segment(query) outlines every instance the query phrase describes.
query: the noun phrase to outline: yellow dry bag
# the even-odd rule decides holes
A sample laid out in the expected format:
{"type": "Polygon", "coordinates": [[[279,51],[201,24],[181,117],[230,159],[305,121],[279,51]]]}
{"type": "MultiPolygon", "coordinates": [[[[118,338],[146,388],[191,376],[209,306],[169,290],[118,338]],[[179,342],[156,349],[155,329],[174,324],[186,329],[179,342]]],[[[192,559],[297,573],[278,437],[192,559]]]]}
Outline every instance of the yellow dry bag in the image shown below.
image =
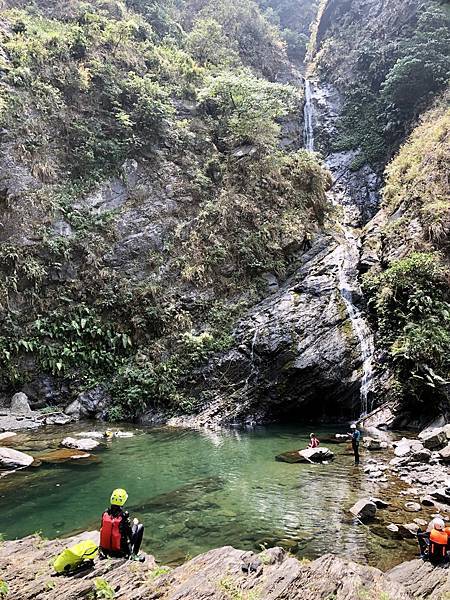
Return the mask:
{"type": "Polygon", "coordinates": [[[97,557],[99,549],[97,545],[91,540],[86,540],[64,550],[55,560],[53,566],[57,573],[64,573],[73,571],[80,567],[85,561],[93,560],[97,557]]]}

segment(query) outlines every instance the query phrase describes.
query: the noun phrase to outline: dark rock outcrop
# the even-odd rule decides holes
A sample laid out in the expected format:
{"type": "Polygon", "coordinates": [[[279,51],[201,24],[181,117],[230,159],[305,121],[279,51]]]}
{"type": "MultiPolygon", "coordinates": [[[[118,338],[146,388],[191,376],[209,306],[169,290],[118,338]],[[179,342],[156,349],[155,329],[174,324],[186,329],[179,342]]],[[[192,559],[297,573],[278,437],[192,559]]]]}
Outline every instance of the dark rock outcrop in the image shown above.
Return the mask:
{"type": "Polygon", "coordinates": [[[204,408],[198,417],[171,420],[172,424],[204,425],[213,423],[258,422],[282,419],[293,415],[307,419],[342,417],[352,412],[359,400],[361,358],[357,340],[338,286],[338,273],[341,256],[338,241],[331,237],[322,237],[317,239],[309,252],[299,258],[300,264],[294,275],[274,294],[260,303],[236,326],[233,349],[215,360],[200,374],[197,392],[203,400],[204,408]],[[205,380],[209,389],[204,395],[205,380]]]}

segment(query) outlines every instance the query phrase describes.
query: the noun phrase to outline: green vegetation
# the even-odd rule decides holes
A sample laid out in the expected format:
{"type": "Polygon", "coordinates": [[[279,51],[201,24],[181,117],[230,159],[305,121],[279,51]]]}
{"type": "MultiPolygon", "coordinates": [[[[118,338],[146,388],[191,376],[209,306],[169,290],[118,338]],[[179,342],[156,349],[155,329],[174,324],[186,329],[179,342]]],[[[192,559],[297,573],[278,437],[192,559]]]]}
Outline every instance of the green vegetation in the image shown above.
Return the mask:
{"type": "Polygon", "coordinates": [[[295,62],[300,63],[304,60],[310,36],[310,27],[314,20],[318,9],[319,2],[316,0],[257,0],[261,7],[264,8],[268,17],[281,31],[281,35],[287,46],[287,51],[290,58],[295,62]]]}
{"type": "Polygon", "coordinates": [[[450,377],[450,293],[448,260],[449,256],[450,220],[448,200],[450,193],[447,169],[449,158],[450,114],[446,95],[426,115],[386,171],[386,185],[384,191],[384,209],[388,215],[403,215],[397,220],[393,219],[384,230],[384,248],[387,255],[405,247],[404,256],[391,261],[382,273],[368,273],[365,284],[376,317],[380,344],[386,351],[395,369],[397,384],[394,391],[402,399],[436,404],[446,398],[445,385],[450,377]]]}
{"type": "Polygon", "coordinates": [[[404,139],[415,119],[447,85],[450,74],[450,13],[447,7],[431,0],[423,4],[418,2],[406,20],[395,12],[404,10],[402,5],[388,4],[377,17],[378,21],[374,22],[371,17],[365,21],[358,11],[358,2],[354,8],[354,15],[338,11],[326,32],[322,32],[316,62],[317,69],[337,84],[345,93],[345,103],[336,139],[329,141],[335,150],[345,150],[359,147],[361,151],[353,166],[356,170],[366,162],[385,163],[404,139]],[[395,29],[381,36],[374,35],[374,30],[382,22],[386,23],[385,27],[395,27],[394,23],[405,22],[400,31],[395,29]],[[348,58],[345,62],[339,59],[344,55],[348,58]]]}
{"type": "Polygon", "coordinates": [[[394,261],[381,275],[366,277],[365,288],[373,298],[380,342],[387,350],[395,368],[398,380],[402,386],[402,394],[405,399],[424,402],[437,402],[442,399],[440,390],[445,384],[450,372],[450,292],[447,279],[448,271],[438,255],[430,253],[412,253],[408,257],[394,261]]]}
{"type": "Polygon", "coordinates": [[[388,167],[386,173],[386,185],[384,189],[384,206],[391,214],[401,207],[403,216],[407,218],[418,218],[424,231],[426,240],[436,248],[448,252],[450,232],[450,216],[448,204],[450,189],[446,168],[450,159],[450,112],[448,105],[448,91],[423,118],[421,124],[415,130],[396,158],[388,167]]]}
{"type": "Polygon", "coordinates": [[[258,591],[244,591],[239,588],[230,577],[225,577],[219,581],[218,586],[227,599],[232,600],[259,600],[260,597],[258,591]]]}
{"type": "Polygon", "coordinates": [[[252,0],[235,3],[230,0],[94,2],[88,4],[74,0],[67,4],[30,6],[20,2],[2,12],[6,24],[0,33],[5,51],[1,58],[0,111],[3,151],[14,174],[0,195],[0,213],[8,219],[8,237],[0,246],[0,385],[7,393],[42,374],[68,386],[72,395],[99,386],[111,396],[110,419],[131,419],[150,405],[172,412],[198,410],[204,396],[196,390],[197,375],[210,357],[231,347],[233,326],[242,313],[265,293],[262,275],[271,270],[281,279],[288,274],[291,254],[307,231],[321,227],[328,210],[325,194],[330,179],[314,156],[281,147],[282,122],[298,112],[302,99],[293,87],[272,81],[287,67],[286,49],[279,29],[252,0]]]}
{"type": "Polygon", "coordinates": [[[159,577],[166,574],[170,572],[170,568],[166,566],[157,566],[148,573],[147,578],[150,582],[152,582],[159,577]]]}
{"type": "Polygon", "coordinates": [[[6,582],[5,581],[0,579],[0,599],[4,600],[7,596],[9,591],[9,588],[6,582]]]}
{"type": "Polygon", "coordinates": [[[103,578],[96,578],[94,581],[94,589],[90,592],[89,597],[92,600],[114,600],[115,594],[114,590],[108,582],[103,578]]]}

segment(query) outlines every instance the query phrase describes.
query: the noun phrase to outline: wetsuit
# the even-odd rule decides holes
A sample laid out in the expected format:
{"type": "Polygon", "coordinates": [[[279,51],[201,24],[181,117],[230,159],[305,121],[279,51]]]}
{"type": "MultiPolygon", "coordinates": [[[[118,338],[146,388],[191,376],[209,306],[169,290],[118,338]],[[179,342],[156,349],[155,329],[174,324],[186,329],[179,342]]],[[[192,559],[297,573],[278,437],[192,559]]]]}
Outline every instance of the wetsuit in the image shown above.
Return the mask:
{"type": "Polygon", "coordinates": [[[355,465],[358,465],[360,461],[359,450],[359,444],[360,442],[361,434],[359,430],[355,429],[352,435],[352,448],[354,453],[355,459],[355,465]]]}
{"type": "Polygon", "coordinates": [[[122,519],[119,525],[119,530],[121,537],[121,548],[120,552],[101,548],[103,554],[110,556],[123,557],[128,557],[132,554],[138,554],[142,542],[144,530],[144,526],[140,524],[135,525],[130,522],[129,513],[118,506],[112,506],[104,512],[116,518],[121,515],[122,519]]]}

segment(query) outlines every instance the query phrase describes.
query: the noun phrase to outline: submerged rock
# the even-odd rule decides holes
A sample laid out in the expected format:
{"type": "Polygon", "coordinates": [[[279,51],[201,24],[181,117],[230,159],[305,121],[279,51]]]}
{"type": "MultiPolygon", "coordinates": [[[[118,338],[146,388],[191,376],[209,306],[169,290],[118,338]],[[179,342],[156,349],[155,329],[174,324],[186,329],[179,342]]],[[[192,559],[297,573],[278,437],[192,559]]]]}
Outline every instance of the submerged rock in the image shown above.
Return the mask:
{"type": "Polygon", "coordinates": [[[99,442],[95,440],[87,438],[81,439],[77,439],[70,437],[62,439],[61,446],[67,448],[88,451],[92,450],[99,446],[99,442]]]}
{"type": "Polygon", "coordinates": [[[61,448],[40,455],[35,458],[44,463],[56,464],[69,461],[76,461],[82,463],[96,461],[99,459],[84,451],[66,448],[61,448]]]}
{"type": "Polygon", "coordinates": [[[0,468],[13,469],[21,467],[26,467],[31,465],[34,461],[33,457],[29,455],[7,447],[0,447],[0,468]]]}
{"type": "Polygon", "coordinates": [[[450,488],[441,488],[436,490],[430,491],[429,495],[434,499],[447,504],[450,504],[450,488]]]}
{"type": "Polygon", "coordinates": [[[82,431],[84,432],[79,432],[74,434],[78,437],[88,438],[101,439],[105,438],[105,432],[96,431],[92,431],[86,432],[82,431]]]}
{"type": "Polygon", "coordinates": [[[16,436],[17,434],[14,432],[3,432],[1,433],[0,434],[0,442],[2,442],[6,440],[10,440],[16,436]]]}

